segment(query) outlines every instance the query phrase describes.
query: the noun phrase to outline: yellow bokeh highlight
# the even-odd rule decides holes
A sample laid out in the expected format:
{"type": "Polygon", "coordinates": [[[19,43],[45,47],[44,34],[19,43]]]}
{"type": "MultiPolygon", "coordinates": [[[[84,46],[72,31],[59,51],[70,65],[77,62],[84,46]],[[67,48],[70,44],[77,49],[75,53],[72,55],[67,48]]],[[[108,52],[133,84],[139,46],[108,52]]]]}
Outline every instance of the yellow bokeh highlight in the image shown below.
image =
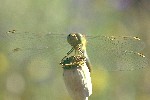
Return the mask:
{"type": "Polygon", "coordinates": [[[0,52],[0,74],[5,73],[7,71],[9,63],[7,58],[4,54],[0,52]]]}
{"type": "Polygon", "coordinates": [[[105,91],[108,86],[109,76],[107,71],[101,68],[96,69],[98,68],[93,68],[92,71],[91,75],[92,79],[93,93],[94,94],[96,95],[98,92],[98,95],[103,92],[105,91]]]}

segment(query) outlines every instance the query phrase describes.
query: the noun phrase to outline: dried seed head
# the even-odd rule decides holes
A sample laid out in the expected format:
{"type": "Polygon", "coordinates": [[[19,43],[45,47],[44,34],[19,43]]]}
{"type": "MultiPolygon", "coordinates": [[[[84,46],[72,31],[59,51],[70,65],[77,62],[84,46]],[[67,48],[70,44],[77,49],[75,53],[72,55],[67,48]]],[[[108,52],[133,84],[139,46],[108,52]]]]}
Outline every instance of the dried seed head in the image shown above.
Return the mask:
{"type": "Polygon", "coordinates": [[[64,81],[67,89],[69,93],[73,100],[88,100],[88,98],[92,93],[92,86],[90,74],[89,70],[86,64],[86,60],[85,57],[79,55],[77,56],[72,56],[68,58],[66,58],[62,63],[61,61],[61,65],[62,65],[64,70],[63,75],[64,81]]]}

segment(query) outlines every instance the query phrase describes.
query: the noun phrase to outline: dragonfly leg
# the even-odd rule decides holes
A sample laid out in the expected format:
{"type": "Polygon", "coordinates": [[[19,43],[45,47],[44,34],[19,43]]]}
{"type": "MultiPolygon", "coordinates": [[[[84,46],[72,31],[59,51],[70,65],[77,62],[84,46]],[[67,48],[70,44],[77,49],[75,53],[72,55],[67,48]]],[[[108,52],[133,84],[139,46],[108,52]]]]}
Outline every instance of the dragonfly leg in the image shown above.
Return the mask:
{"type": "Polygon", "coordinates": [[[67,56],[73,52],[74,48],[73,48],[70,50],[69,51],[67,54],[67,56]]]}
{"type": "Polygon", "coordinates": [[[66,56],[64,56],[60,63],[61,64],[64,60],[65,59],[69,56],[67,55],[69,55],[73,52],[74,48],[73,48],[70,50],[69,51],[66,56]]]}

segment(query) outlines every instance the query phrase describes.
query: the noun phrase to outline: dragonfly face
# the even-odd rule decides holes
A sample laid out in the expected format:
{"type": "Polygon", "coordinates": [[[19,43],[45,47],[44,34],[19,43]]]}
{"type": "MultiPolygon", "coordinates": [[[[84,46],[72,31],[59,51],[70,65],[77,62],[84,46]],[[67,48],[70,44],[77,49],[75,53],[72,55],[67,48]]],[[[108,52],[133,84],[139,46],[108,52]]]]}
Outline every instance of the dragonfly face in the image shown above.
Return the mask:
{"type": "Polygon", "coordinates": [[[84,36],[82,34],[78,33],[72,33],[68,35],[67,40],[69,44],[75,48],[76,46],[82,44],[84,47],[86,44],[86,40],[84,36]]]}

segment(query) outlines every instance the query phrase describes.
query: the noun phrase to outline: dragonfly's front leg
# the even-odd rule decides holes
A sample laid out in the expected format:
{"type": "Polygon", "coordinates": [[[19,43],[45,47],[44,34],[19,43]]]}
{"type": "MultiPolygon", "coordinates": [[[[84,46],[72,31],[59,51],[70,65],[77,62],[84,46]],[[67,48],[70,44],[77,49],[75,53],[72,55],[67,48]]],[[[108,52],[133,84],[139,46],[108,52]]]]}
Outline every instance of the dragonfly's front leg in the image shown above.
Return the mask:
{"type": "Polygon", "coordinates": [[[83,51],[81,49],[81,44],[79,44],[75,47],[72,47],[70,51],[69,49],[69,51],[65,57],[64,56],[62,60],[60,61],[62,62],[66,57],[67,59],[68,55],[70,55],[75,49],[75,55],[79,55],[77,54],[82,55],[83,55],[83,51]]]}
{"type": "Polygon", "coordinates": [[[71,48],[71,51],[70,49],[65,57],[64,56],[60,63],[61,65],[64,60],[65,59],[69,56],[67,55],[70,55],[74,50],[74,48],[71,48]]]}

